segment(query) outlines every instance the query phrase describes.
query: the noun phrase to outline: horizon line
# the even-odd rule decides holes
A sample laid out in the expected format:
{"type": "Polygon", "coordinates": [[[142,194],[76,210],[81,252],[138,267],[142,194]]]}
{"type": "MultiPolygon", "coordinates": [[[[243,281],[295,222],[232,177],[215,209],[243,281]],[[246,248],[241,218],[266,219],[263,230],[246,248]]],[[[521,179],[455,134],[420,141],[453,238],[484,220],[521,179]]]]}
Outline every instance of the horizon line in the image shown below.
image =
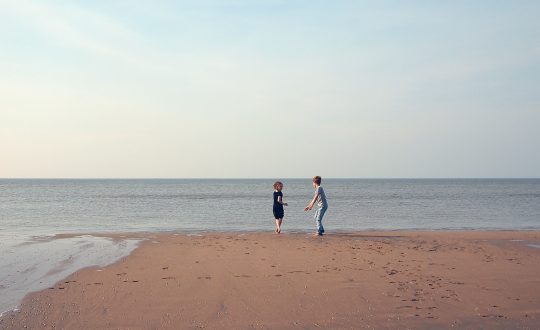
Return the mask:
{"type": "MultiPolygon", "coordinates": [[[[0,177],[0,180],[272,180],[276,179],[285,180],[310,180],[312,177],[0,177]]],[[[490,179],[540,179],[540,177],[323,177],[323,179],[348,180],[405,180],[409,179],[422,180],[428,180],[433,179],[443,180],[490,179]]]]}

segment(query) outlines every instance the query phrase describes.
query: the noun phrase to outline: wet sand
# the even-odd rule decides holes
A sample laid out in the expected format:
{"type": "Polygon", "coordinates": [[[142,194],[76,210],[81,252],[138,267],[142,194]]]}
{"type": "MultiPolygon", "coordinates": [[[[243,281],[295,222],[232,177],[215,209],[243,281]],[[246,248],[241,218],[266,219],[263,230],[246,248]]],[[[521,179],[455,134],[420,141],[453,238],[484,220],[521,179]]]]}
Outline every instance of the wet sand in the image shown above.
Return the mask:
{"type": "Polygon", "coordinates": [[[313,237],[305,234],[241,233],[208,234],[201,236],[174,234],[147,235],[147,240],[129,256],[106,268],[88,268],[79,271],[46,290],[28,295],[18,311],[3,317],[0,321],[1,329],[198,329],[244,329],[249,328],[272,329],[292,328],[305,329],[331,328],[354,329],[430,329],[435,328],[540,329],[540,248],[540,231],[511,232],[507,231],[493,232],[468,231],[464,232],[371,232],[313,237]]]}
{"type": "Polygon", "coordinates": [[[105,266],[113,263],[120,258],[128,255],[138,246],[139,240],[132,237],[128,239],[102,237],[94,235],[51,235],[28,237],[19,237],[15,234],[13,238],[0,237],[0,316],[5,312],[17,307],[26,295],[30,292],[38,291],[48,288],[71,274],[75,271],[82,268],[95,265],[105,266]]]}

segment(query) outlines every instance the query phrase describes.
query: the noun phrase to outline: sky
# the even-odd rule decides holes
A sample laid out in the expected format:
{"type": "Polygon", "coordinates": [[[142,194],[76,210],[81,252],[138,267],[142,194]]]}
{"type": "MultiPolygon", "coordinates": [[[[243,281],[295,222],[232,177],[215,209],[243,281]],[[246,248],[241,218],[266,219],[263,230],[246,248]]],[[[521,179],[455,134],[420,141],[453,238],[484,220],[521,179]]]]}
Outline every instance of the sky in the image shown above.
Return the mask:
{"type": "Polygon", "coordinates": [[[293,177],[396,178],[540,177],[540,1],[366,1],[278,0],[96,1],[0,0],[0,178],[289,178],[293,177]]]}

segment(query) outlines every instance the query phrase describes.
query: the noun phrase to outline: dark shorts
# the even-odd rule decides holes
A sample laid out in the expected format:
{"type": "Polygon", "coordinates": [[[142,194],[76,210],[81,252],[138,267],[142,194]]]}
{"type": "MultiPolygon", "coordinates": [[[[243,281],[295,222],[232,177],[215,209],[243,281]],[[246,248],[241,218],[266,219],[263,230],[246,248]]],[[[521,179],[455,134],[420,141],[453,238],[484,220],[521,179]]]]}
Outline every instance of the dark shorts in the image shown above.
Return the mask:
{"type": "Polygon", "coordinates": [[[273,210],[274,218],[277,219],[282,219],[284,216],[284,211],[283,207],[274,207],[273,210]]]}

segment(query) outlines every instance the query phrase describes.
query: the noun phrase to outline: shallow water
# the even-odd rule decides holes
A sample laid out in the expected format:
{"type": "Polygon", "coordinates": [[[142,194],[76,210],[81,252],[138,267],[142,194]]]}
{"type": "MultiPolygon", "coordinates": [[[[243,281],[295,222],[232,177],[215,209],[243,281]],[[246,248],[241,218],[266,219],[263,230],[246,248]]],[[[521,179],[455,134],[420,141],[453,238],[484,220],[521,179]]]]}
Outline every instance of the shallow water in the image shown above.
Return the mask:
{"type": "Polygon", "coordinates": [[[1,235],[0,249],[2,257],[0,261],[0,313],[15,309],[27,293],[48,288],[77,270],[89,266],[105,266],[112,263],[120,258],[129,254],[137,245],[139,241],[135,239],[115,240],[103,237],[96,237],[87,235],[59,239],[45,236],[28,239],[23,239],[19,237],[8,237],[1,235]]]}

